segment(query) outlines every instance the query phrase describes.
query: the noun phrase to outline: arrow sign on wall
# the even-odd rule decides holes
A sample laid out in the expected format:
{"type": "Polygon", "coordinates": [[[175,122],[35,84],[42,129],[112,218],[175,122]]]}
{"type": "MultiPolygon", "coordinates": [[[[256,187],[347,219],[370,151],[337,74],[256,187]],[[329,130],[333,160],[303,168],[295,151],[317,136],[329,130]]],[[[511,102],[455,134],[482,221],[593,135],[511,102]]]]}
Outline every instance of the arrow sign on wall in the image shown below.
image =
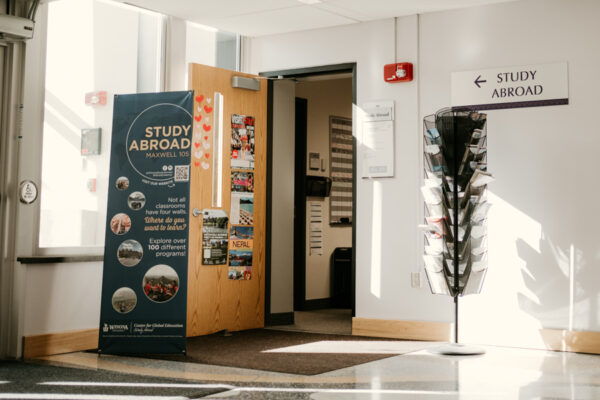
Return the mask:
{"type": "Polygon", "coordinates": [[[481,76],[480,74],[475,80],[474,83],[478,86],[476,87],[481,88],[480,83],[484,83],[488,81],[486,80],[480,80],[481,76]]]}
{"type": "Polygon", "coordinates": [[[560,63],[519,66],[460,72],[454,72],[451,76],[451,106],[459,109],[464,108],[479,110],[515,108],[568,104],[568,67],[567,62],[560,63]]]}

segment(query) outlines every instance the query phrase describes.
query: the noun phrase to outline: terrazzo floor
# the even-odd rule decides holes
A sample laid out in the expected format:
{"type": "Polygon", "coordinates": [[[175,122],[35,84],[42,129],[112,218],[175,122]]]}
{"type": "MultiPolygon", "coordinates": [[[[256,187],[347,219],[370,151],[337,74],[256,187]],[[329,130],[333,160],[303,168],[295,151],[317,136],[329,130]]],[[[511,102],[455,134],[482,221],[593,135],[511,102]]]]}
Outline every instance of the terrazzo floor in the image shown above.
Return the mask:
{"type": "MultiPolygon", "coordinates": [[[[42,358],[46,362],[57,365],[86,368],[181,380],[196,384],[223,385],[226,391],[204,397],[209,398],[248,399],[329,399],[336,400],[359,399],[420,399],[501,400],[520,399],[600,399],[600,356],[592,355],[494,347],[485,347],[486,354],[479,356],[443,356],[435,354],[427,349],[314,376],[295,375],[204,365],[113,356],[99,356],[88,353],[75,353],[42,358]]],[[[438,343],[429,343],[432,348],[438,343]]],[[[125,400],[138,400],[130,397],[125,400]]]]}
{"type": "MultiPolygon", "coordinates": [[[[165,380],[175,380],[180,390],[187,385],[222,390],[201,398],[218,399],[271,399],[352,400],[359,399],[396,400],[413,399],[436,400],[441,399],[479,400],[496,399],[501,400],[600,399],[600,356],[593,355],[485,346],[486,353],[479,356],[442,356],[433,351],[441,343],[423,342],[390,342],[390,348],[402,343],[403,350],[414,346],[415,351],[372,362],[317,375],[307,376],[179,362],[94,354],[82,352],[45,357],[35,360],[50,366],[66,366],[86,369],[90,371],[133,374],[147,388],[148,378],[157,377],[155,396],[139,395],[127,390],[140,383],[120,381],[123,395],[106,397],[87,394],[74,397],[56,397],[58,392],[73,393],[74,388],[91,384],[76,380],[54,382],[52,393],[31,393],[23,397],[11,397],[3,388],[9,385],[0,375],[0,399],[13,398],[35,399],[134,400],[150,400],[183,399],[196,397],[174,396],[163,390],[165,380]]],[[[324,351],[331,351],[342,346],[345,351],[375,352],[381,349],[381,341],[372,350],[368,347],[353,348],[351,343],[332,343],[324,351]]],[[[340,316],[343,312],[328,321],[329,328],[343,329],[349,318],[340,316]]],[[[301,318],[296,317],[296,325],[286,329],[308,329],[301,318]]],[[[100,376],[96,379],[89,379],[104,387],[112,385],[116,387],[117,381],[99,382],[100,376]]],[[[40,376],[39,381],[48,382],[49,376],[40,376]]],[[[306,352],[315,352],[314,348],[307,347],[306,352]]]]}

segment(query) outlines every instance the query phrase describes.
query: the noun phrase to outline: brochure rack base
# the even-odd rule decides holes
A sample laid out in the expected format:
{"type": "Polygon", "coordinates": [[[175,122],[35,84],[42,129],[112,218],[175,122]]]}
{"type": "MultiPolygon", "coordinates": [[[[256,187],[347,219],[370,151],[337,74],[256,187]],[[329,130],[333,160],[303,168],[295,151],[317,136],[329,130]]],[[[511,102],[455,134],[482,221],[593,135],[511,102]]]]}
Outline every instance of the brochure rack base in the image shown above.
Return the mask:
{"type": "Polygon", "coordinates": [[[481,347],[469,345],[454,343],[448,343],[446,344],[428,349],[428,351],[434,354],[441,355],[458,356],[484,355],[487,351],[481,347]]]}

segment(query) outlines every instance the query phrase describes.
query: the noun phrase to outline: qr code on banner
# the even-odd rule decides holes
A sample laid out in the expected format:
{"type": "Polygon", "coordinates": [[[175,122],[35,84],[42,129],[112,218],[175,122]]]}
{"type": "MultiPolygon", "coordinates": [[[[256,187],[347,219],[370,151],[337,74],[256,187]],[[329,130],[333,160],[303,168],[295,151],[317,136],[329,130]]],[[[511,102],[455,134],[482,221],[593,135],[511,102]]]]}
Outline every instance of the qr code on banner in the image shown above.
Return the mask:
{"type": "Polygon", "coordinates": [[[190,166],[188,165],[178,165],[180,166],[175,166],[175,170],[174,179],[175,182],[185,182],[189,181],[189,172],[190,166]]]}

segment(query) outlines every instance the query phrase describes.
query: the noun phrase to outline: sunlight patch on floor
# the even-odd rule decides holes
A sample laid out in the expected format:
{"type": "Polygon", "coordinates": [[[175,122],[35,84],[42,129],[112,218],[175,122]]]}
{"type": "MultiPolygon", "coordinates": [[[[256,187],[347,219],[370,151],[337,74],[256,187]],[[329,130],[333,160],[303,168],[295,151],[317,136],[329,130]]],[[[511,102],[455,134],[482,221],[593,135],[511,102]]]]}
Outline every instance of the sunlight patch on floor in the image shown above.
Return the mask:
{"type": "Polygon", "coordinates": [[[402,354],[427,348],[432,343],[424,342],[381,341],[345,341],[321,341],[273,349],[264,351],[266,353],[310,353],[333,354],[402,354]]]}

